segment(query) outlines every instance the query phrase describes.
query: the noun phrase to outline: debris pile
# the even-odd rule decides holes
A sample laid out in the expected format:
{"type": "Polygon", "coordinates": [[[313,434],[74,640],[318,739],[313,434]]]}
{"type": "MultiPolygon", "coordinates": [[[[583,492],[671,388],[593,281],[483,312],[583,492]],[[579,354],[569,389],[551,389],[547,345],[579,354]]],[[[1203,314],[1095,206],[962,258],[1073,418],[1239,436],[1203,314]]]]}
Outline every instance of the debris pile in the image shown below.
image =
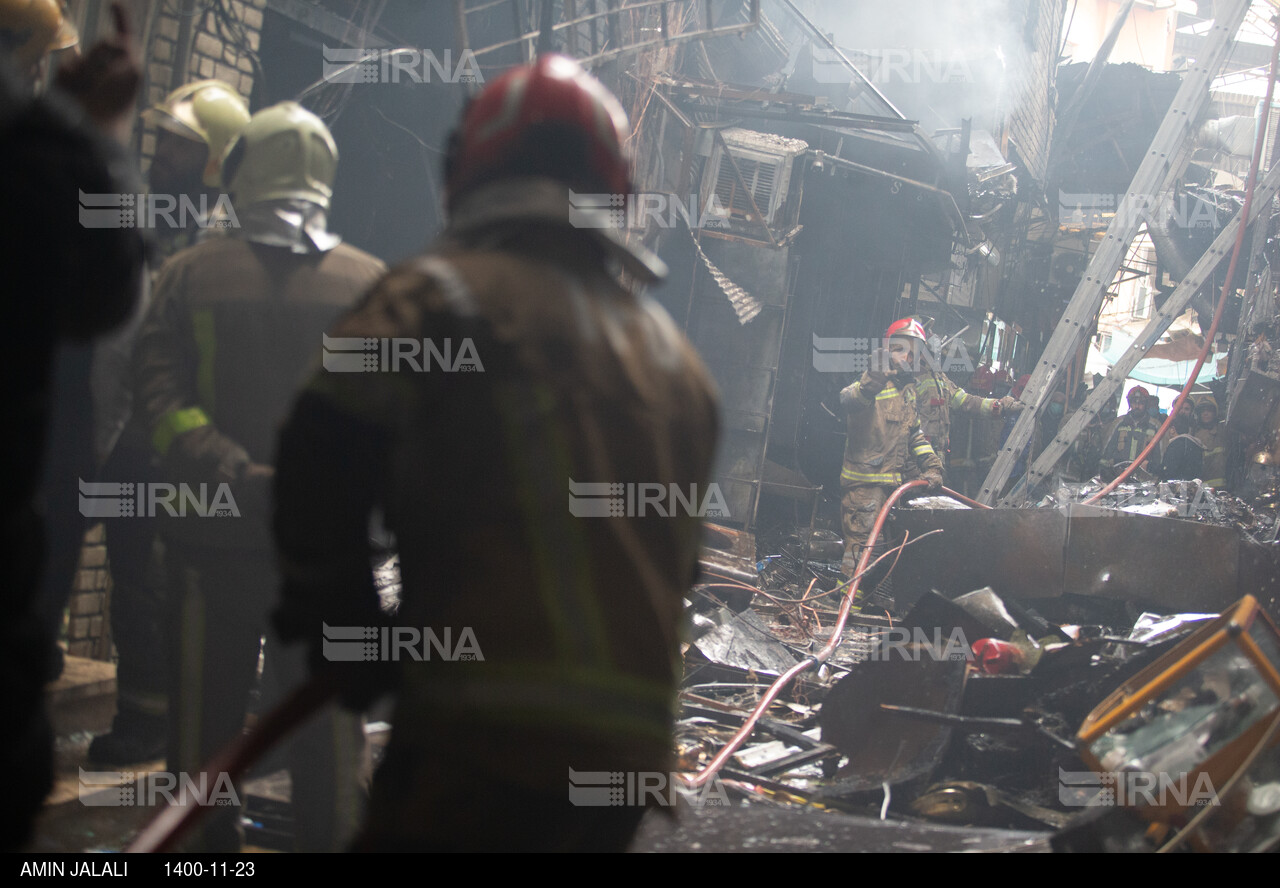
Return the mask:
{"type": "MultiPolygon", "coordinates": [[[[1263,756],[1259,732],[1280,726],[1280,634],[1251,597],[1247,619],[1239,603],[1222,618],[1216,614],[1145,612],[1121,622],[1071,626],[1049,619],[1033,604],[984,588],[951,598],[926,590],[901,619],[870,605],[852,615],[836,653],[817,670],[802,672],[781,686],[748,739],[707,784],[707,767],[784,675],[828,642],[840,602],[839,543],[830,532],[803,530],[767,535],[753,566],[759,577],[754,587],[708,564],[690,602],[691,641],[687,646],[677,735],[679,767],[693,783],[700,777],[704,804],[774,806],[855,816],[868,824],[943,824],[989,830],[1040,831],[1065,850],[1097,846],[1143,848],[1147,819],[1165,823],[1164,839],[1192,837],[1196,847],[1270,847],[1280,841],[1280,827],[1269,814],[1240,816],[1238,811],[1187,826],[1195,812],[1116,800],[1117,775],[1130,790],[1139,764],[1183,758],[1188,774],[1248,728],[1256,762],[1243,809],[1269,812],[1268,793],[1280,793],[1271,771],[1280,767],[1275,745],[1263,756]],[[1187,639],[1199,640],[1234,619],[1245,621],[1263,656],[1234,654],[1224,673],[1211,663],[1196,680],[1222,694],[1186,693],[1155,700],[1092,747],[1081,741],[1101,712],[1149,694],[1150,677],[1188,668],[1187,639]],[[1141,731],[1156,713],[1180,708],[1206,729],[1141,731]],[[1118,755],[1130,735],[1141,742],[1147,758],[1118,755]],[[1097,826],[1100,805],[1111,813],[1104,828],[1097,826]],[[1108,744],[1112,751],[1096,758],[1092,751],[1108,744]]],[[[1125,509],[1174,508],[1199,500],[1200,520],[1266,531],[1274,527],[1274,516],[1259,516],[1233,498],[1217,496],[1195,484],[1130,485],[1125,509]]],[[[1071,503],[1088,496],[1089,484],[1058,495],[1071,503]]],[[[1225,798],[1230,771],[1213,773],[1225,798]]],[[[749,535],[734,532],[739,551],[749,535]]],[[[724,551],[710,561],[724,566],[724,551]]],[[[888,551],[886,564],[902,553],[888,551]]]]}
{"type": "MultiPolygon", "coordinates": [[[[1176,481],[1139,481],[1122,484],[1109,494],[1098,505],[1132,514],[1171,518],[1182,518],[1214,526],[1234,528],[1255,543],[1275,543],[1280,533],[1280,483],[1273,482],[1249,501],[1222,491],[1216,491],[1194,480],[1176,481]]],[[[1100,478],[1081,483],[1065,483],[1038,503],[1038,507],[1057,507],[1072,503],[1084,503],[1105,486],[1100,478]]]]}

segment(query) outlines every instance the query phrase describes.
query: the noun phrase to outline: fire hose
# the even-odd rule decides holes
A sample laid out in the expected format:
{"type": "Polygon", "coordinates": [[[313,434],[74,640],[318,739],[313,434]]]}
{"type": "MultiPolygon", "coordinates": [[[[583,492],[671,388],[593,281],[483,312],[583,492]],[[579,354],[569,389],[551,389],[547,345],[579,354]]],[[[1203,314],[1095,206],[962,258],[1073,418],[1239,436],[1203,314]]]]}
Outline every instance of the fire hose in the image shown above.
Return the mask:
{"type": "MultiPolygon", "coordinates": [[[[337,696],[337,686],[316,676],[298,689],[283,702],[260,719],[256,726],[219,751],[203,768],[202,776],[224,775],[236,783],[260,757],[337,696]]],[[[907,491],[928,485],[923,479],[904,483],[893,491],[879,511],[847,591],[843,597],[837,621],[826,646],[816,654],[798,663],[775,681],[740,730],[703,771],[685,781],[692,787],[700,787],[710,780],[749,736],[767,708],[791,679],[809,669],[823,664],[838,647],[863,574],[868,570],[873,548],[890,510],[907,491]]],[[[189,797],[185,789],[183,794],[148,823],[126,850],[130,853],[168,852],[205,812],[205,807],[189,797]]],[[[990,508],[943,486],[944,493],[973,507],[990,508]]]]}
{"type": "MultiPolygon", "coordinates": [[[[1217,303],[1209,330],[1205,334],[1205,343],[1185,384],[1170,410],[1168,416],[1153,438],[1136,458],[1113,480],[1084,503],[1092,504],[1113,491],[1145,461],[1173,423],[1181,406],[1187,398],[1213,345],[1219,323],[1229,294],[1244,240],[1261,159],[1280,55],[1280,43],[1276,43],[1273,51],[1262,114],[1255,143],[1251,165],[1247,176],[1244,201],[1240,214],[1241,221],[1229,263],[1221,295],[1217,303]]],[[[1260,218],[1256,224],[1265,225],[1266,221],[1260,218]]]]}
{"type": "MultiPolygon", "coordinates": [[[[219,751],[204,767],[202,776],[226,774],[229,780],[236,783],[260,757],[337,696],[337,686],[316,677],[301,686],[261,719],[256,726],[219,751]]],[[[154,817],[125,850],[130,853],[149,853],[169,851],[206,810],[206,806],[191,798],[185,787],[181,796],[154,817]]],[[[198,785],[213,785],[213,781],[196,781],[198,785]]]]}
{"type": "MultiPolygon", "coordinates": [[[[908,490],[928,485],[923,479],[903,483],[892,492],[878,512],[852,578],[848,583],[849,588],[843,597],[837,619],[827,644],[817,653],[799,662],[785,672],[771,685],[738,731],[703,770],[684,780],[688,788],[700,788],[710,781],[749,737],[757,724],[778,695],[795,677],[826,662],[841,643],[843,631],[859,588],[861,577],[867,571],[874,546],[890,510],[908,490]]],[[[969,505],[983,509],[991,508],[944,487],[943,492],[969,505]]]]}

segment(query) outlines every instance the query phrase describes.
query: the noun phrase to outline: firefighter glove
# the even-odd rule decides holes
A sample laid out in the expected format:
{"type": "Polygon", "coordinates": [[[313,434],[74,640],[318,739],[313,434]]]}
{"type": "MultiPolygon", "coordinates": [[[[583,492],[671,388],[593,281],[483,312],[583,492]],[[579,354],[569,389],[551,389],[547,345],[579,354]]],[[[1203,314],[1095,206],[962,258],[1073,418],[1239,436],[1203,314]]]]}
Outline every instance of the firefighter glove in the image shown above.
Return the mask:
{"type": "Polygon", "coordinates": [[[868,374],[871,380],[875,383],[882,386],[887,383],[894,366],[888,351],[882,348],[878,348],[872,352],[869,357],[868,374]]]}

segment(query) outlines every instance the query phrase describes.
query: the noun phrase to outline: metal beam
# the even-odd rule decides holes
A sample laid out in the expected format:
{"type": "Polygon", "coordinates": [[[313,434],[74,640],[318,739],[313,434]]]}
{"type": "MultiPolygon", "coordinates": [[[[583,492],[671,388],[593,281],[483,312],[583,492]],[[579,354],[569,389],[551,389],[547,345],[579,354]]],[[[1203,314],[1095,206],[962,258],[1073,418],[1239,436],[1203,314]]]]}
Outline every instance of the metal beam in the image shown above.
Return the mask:
{"type": "Polygon", "coordinates": [[[197,12],[195,0],[183,0],[178,12],[179,18],[179,29],[173,58],[169,91],[175,90],[188,82],[197,12]]]}
{"type": "Polygon", "coordinates": [[[993,504],[1009,479],[1015,463],[1034,432],[1037,415],[1052,392],[1062,367],[1074,354],[1100,308],[1106,291],[1124,258],[1128,246],[1148,212],[1182,170],[1187,154],[1183,149],[1194,130],[1194,124],[1208,100],[1208,89],[1212,78],[1226,60],[1232,41],[1248,8],[1250,0],[1227,0],[1218,4],[1219,17],[1215,21],[1204,52],[1184,75],[1180,88],[1118,208],[1061,319],[1044,350],[1021,397],[1028,407],[1020,416],[976,498],[984,504],[993,504]]]}
{"type": "Polygon", "coordinates": [[[800,21],[803,25],[840,59],[843,64],[854,74],[864,87],[868,89],[887,107],[900,118],[906,119],[904,114],[896,107],[838,47],[831,39],[790,0],[780,0],[800,21]]]}

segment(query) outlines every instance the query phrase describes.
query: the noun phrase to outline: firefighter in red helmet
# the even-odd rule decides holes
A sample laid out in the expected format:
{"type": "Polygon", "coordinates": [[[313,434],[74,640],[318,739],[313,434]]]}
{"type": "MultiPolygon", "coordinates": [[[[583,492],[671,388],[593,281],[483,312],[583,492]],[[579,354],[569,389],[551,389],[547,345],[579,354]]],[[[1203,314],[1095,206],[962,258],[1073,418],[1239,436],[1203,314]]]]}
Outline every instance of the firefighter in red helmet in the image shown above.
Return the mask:
{"type": "Polygon", "coordinates": [[[632,483],[707,489],[718,429],[716,402],[709,376],[673,322],[655,302],[622,286],[618,270],[653,283],[663,270],[657,258],[629,248],[607,228],[571,224],[570,192],[629,192],[626,118],[617,101],[572,59],[547,55],[492,82],[466,110],[446,160],[449,226],[434,248],[394,270],[330,334],[362,341],[399,337],[468,356],[467,372],[421,372],[403,364],[375,373],[317,373],[282,433],[278,467],[276,532],[285,570],[284,601],[276,620],[283,634],[312,646],[314,661],[357,707],[394,686],[393,736],[374,784],[361,850],[621,850],[630,842],[643,807],[575,805],[574,789],[601,773],[668,772],[682,602],[695,576],[700,536],[700,516],[682,507],[634,515],[612,498],[632,483]],[[452,632],[453,657],[401,658],[397,664],[323,662],[325,626],[384,626],[392,632],[452,632]],[[381,509],[398,542],[404,588],[395,618],[381,616],[370,575],[365,527],[373,509],[381,509]]]}
{"type": "Polygon", "coordinates": [[[846,579],[852,578],[875,518],[890,493],[905,481],[918,476],[929,482],[930,490],[937,490],[943,483],[943,464],[921,429],[918,415],[914,368],[926,343],[923,328],[913,319],[898,320],[885,333],[887,348],[877,349],[870,357],[870,367],[859,380],[841,391],[840,400],[847,413],[848,434],[841,476],[842,495],[842,531],[846,542],[842,570],[846,579]]]}

